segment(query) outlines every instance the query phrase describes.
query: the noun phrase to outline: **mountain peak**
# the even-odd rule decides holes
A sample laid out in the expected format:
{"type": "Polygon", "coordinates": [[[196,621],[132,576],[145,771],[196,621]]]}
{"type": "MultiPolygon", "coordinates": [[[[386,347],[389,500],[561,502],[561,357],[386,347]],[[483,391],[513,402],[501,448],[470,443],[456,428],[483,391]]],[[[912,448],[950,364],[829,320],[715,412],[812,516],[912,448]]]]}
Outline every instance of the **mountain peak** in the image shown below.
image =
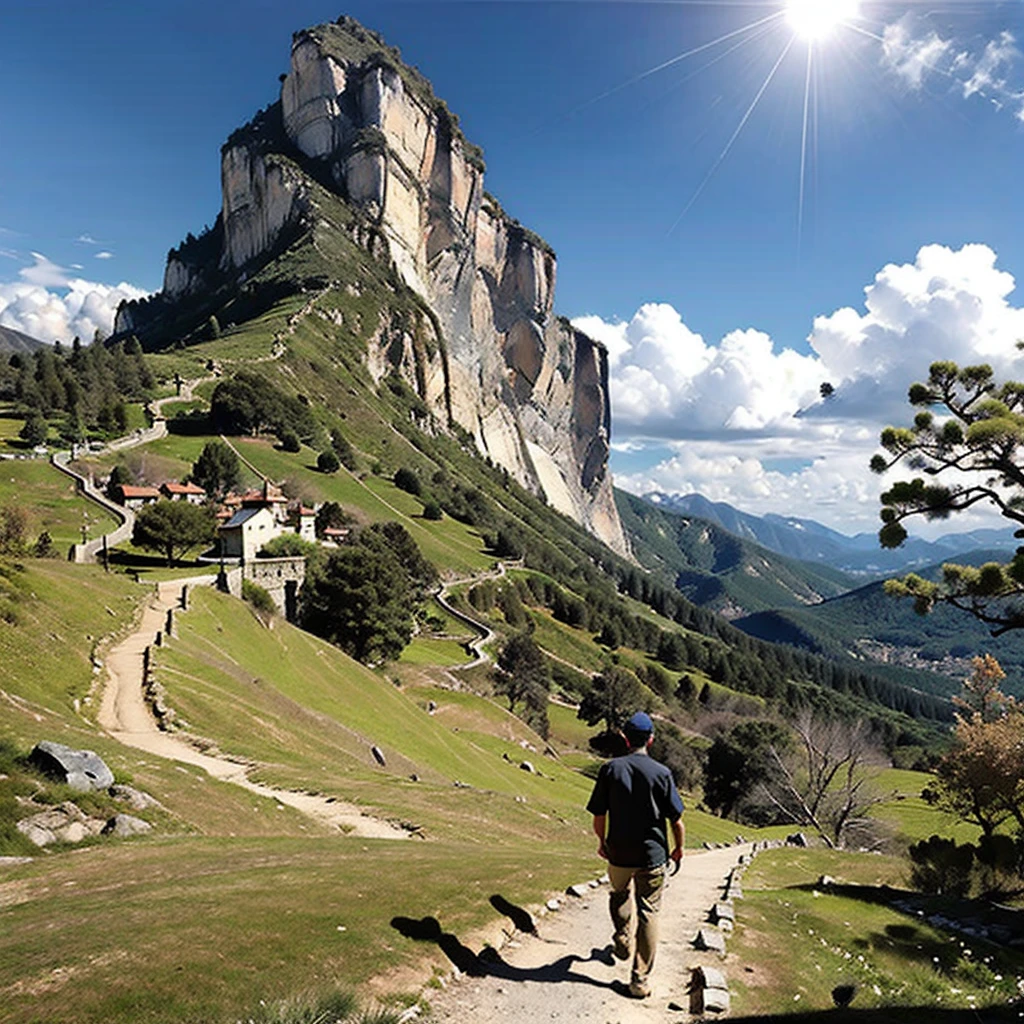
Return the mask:
{"type": "Polygon", "coordinates": [[[243,295],[248,316],[290,291],[351,287],[352,243],[395,277],[389,288],[411,292],[420,309],[412,319],[385,308],[377,310],[378,330],[371,332],[364,363],[375,383],[396,374],[414,390],[432,418],[433,428],[471,435],[479,451],[622,554],[627,551],[607,469],[610,428],[607,352],[553,311],[557,260],[550,246],[503,211],[498,201],[485,192],[483,154],[460,131],[457,119],[418,70],[408,67],[380,36],[349,18],[299,31],[293,36],[289,71],[282,79],[279,99],[228,138],[221,155],[222,207],[213,229],[169,252],[162,293],[153,300],[121,306],[116,330],[136,334],[149,346],[176,342],[175,331],[190,324],[192,332],[222,305],[243,295]]]}

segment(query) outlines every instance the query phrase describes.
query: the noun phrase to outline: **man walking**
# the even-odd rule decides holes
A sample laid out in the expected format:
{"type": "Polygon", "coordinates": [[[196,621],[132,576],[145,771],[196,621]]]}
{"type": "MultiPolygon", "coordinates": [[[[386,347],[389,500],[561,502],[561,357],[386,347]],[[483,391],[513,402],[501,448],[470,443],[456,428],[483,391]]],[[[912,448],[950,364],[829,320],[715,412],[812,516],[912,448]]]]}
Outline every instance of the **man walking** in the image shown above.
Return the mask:
{"type": "Polygon", "coordinates": [[[640,999],[650,996],[649,975],[654,962],[658,934],[657,921],[668,859],[679,865],[683,854],[684,828],[681,819],[683,806],[670,770],[648,755],[653,736],[653,723],[645,712],[636,712],[622,728],[629,752],[603,764],[586,809],[593,815],[593,829],[599,840],[598,854],[609,861],[610,898],[609,905],[614,928],[613,953],[619,960],[633,959],[629,994],[640,999]],[[666,820],[672,825],[673,849],[669,854],[666,820]],[[635,955],[633,949],[635,904],[635,955]]]}

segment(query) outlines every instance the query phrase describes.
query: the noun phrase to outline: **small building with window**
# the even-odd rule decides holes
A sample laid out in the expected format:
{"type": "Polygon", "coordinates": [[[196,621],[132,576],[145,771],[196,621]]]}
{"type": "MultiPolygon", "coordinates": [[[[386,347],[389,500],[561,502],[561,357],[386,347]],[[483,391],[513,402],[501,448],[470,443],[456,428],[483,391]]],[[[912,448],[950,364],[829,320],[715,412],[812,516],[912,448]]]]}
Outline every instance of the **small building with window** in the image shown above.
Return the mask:
{"type": "Polygon", "coordinates": [[[113,499],[126,508],[136,510],[160,500],[162,496],[160,491],[156,487],[119,484],[113,490],[113,499]]]}
{"type": "Polygon", "coordinates": [[[169,481],[161,485],[160,492],[165,498],[176,501],[180,500],[195,505],[202,505],[206,500],[207,495],[205,489],[191,482],[185,484],[169,481]]]}
{"type": "Polygon", "coordinates": [[[267,506],[243,507],[233,514],[218,530],[221,554],[224,558],[241,559],[247,562],[255,558],[258,551],[268,542],[282,533],[282,527],[271,508],[267,506]]]}

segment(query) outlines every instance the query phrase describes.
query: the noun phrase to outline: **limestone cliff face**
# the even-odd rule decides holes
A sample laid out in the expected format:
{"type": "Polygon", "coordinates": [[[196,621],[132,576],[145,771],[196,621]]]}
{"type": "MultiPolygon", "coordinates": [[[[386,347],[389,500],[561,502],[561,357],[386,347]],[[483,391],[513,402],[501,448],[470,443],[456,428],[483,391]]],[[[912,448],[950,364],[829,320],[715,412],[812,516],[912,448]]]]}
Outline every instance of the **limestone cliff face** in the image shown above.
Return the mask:
{"type": "MultiPolygon", "coordinates": [[[[282,82],[280,116],[288,144],[302,156],[297,162],[279,160],[248,133],[223,149],[220,271],[242,272],[253,259],[270,250],[282,233],[311,215],[300,166],[303,160],[376,224],[388,242],[390,256],[405,282],[429,304],[442,334],[427,344],[410,336],[398,355],[390,331],[381,330],[388,346],[370,346],[366,363],[377,378],[397,368],[443,422],[455,421],[473,434],[481,451],[622,554],[627,551],[607,472],[609,411],[605,349],[552,315],[557,261],[549,246],[504,214],[484,189],[484,173],[479,151],[464,139],[453,117],[418,73],[398,63],[392,50],[366,45],[366,31],[344,20],[298,33],[293,40],[290,70],[282,82]]],[[[195,271],[171,258],[166,271],[165,292],[180,295],[197,286],[195,271]]]]}

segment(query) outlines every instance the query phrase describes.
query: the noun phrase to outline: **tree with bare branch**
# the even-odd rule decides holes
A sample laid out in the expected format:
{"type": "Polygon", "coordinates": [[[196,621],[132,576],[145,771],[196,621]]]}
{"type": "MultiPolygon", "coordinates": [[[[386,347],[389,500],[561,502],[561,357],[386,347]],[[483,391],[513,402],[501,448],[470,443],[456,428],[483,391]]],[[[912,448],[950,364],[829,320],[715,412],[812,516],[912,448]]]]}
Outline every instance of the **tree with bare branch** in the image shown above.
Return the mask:
{"type": "Polygon", "coordinates": [[[853,723],[818,718],[804,710],[791,725],[796,737],[795,754],[788,756],[773,748],[776,770],[771,784],[766,787],[766,794],[779,811],[795,823],[815,829],[830,848],[845,846],[853,836],[872,832],[875,823],[867,816],[867,810],[886,799],[873,785],[879,769],[886,763],[862,720],[853,723]]]}

